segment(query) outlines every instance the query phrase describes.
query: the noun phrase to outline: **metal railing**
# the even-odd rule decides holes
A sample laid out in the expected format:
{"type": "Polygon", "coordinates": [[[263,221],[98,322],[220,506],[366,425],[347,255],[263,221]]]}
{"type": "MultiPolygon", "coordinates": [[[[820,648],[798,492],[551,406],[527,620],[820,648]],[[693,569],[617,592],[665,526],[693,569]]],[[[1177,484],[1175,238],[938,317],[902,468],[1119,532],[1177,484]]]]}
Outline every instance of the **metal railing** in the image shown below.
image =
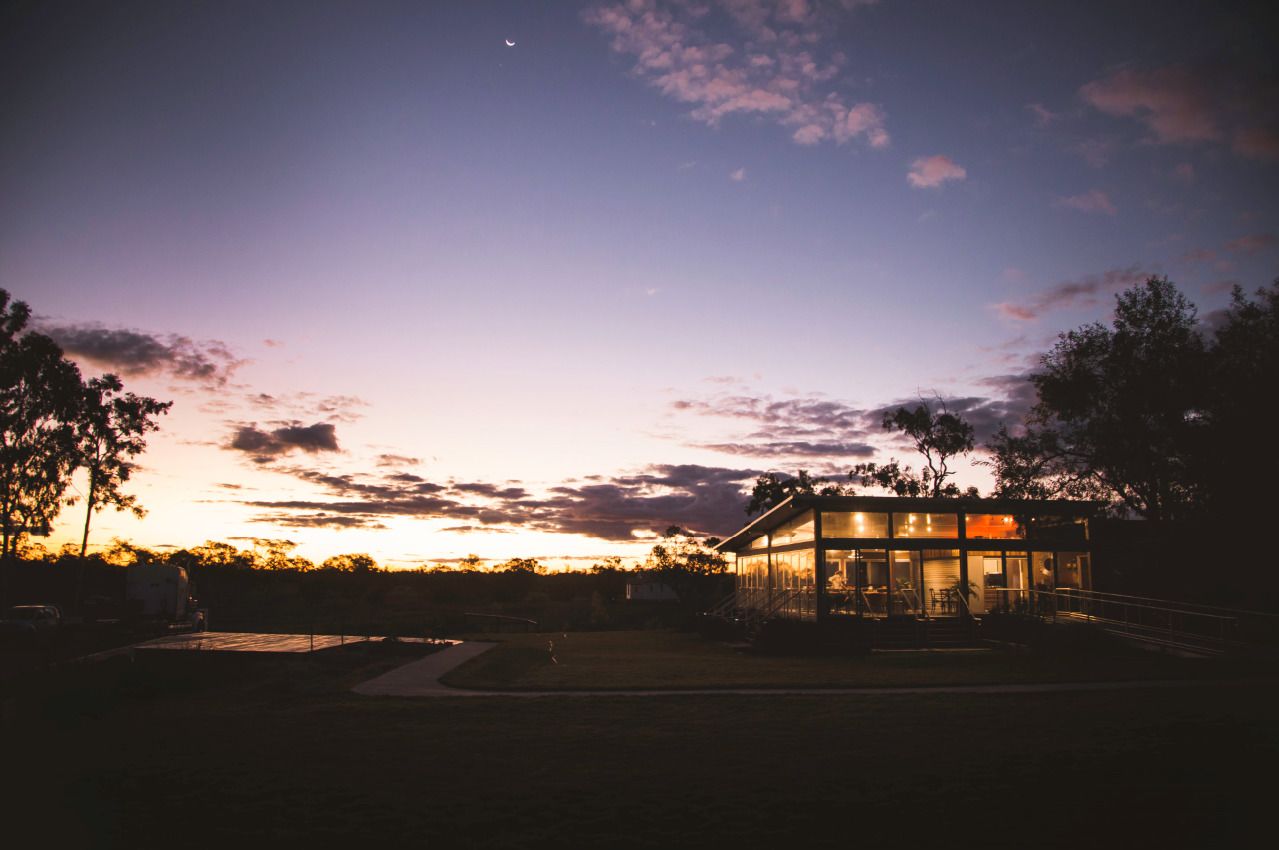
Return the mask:
{"type": "Polygon", "coordinates": [[[1074,588],[1059,588],[1054,590],[999,589],[1000,600],[996,610],[1024,614],[1054,621],[1081,620],[1094,623],[1109,632],[1171,647],[1218,651],[1243,643],[1239,613],[1223,609],[1148,598],[1105,593],[1074,588]]]}

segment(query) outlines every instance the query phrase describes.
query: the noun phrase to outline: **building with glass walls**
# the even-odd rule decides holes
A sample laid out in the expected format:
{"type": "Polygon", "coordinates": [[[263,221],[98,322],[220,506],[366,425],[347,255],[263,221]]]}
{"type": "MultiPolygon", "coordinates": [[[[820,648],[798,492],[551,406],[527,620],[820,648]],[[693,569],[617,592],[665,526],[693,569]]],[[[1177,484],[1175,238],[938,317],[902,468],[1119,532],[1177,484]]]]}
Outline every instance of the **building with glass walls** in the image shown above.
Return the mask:
{"type": "Polygon", "coordinates": [[[1099,507],[1094,503],[1059,500],[1043,501],[800,495],[791,497],[719,544],[719,551],[735,555],[736,607],[779,617],[809,620],[844,617],[877,618],[899,617],[932,618],[965,616],[1030,602],[1034,591],[1053,591],[1059,588],[1091,589],[1091,555],[1088,523],[1099,507]]]}

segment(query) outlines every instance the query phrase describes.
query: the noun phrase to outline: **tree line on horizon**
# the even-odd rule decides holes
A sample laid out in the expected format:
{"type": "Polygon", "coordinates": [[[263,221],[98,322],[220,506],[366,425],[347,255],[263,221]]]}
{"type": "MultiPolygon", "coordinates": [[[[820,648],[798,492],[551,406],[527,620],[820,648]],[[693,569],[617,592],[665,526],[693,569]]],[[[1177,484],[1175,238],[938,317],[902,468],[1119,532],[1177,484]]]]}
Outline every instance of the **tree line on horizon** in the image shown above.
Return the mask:
{"type": "MultiPolygon", "coordinates": [[[[1117,295],[1112,323],[1095,322],[1062,334],[1029,376],[1036,399],[1023,421],[1003,424],[983,448],[996,482],[991,496],[1030,499],[1065,498],[1098,500],[1115,515],[1155,520],[1263,519],[1278,460],[1269,447],[1269,394],[1279,382],[1279,279],[1250,298],[1236,285],[1229,306],[1207,326],[1186,297],[1166,278],[1154,277],[1117,295]]],[[[52,339],[29,329],[30,309],[0,289],[0,520],[5,564],[20,557],[48,563],[76,556],[72,546],[55,555],[25,542],[46,533],[59,510],[75,501],[64,496],[76,469],[87,470],[86,519],[78,557],[86,558],[91,515],[109,506],[142,514],[136,498],[122,491],[149,434],[172,403],[126,393],[116,375],[85,380],[52,339]]],[[[745,507],[748,515],[759,514],[795,494],[845,495],[869,486],[900,496],[976,498],[977,488],[961,489],[953,480],[956,461],[976,451],[974,428],[939,397],[885,413],[881,425],[911,442],[923,461],[918,470],[897,459],[853,465],[844,481],[815,477],[801,469],[794,477],[767,473],[758,478],[745,507]]],[[[95,558],[118,565],[132,559],[165,560],[214,568],[307,572],[373,573],[383,569],[364,553],[338,555],[317,564],[294,553],[290,541],[262,540],[251,551],[217,542],[161,554],[120,541],[95,558]]],[[[727,564],[714,543],[671,525],[639,567],[675,584],[723,573],[727,564]]],[[[419,571],[546,574],[537,559],[513,558],[490,567],[475,554],[455,564],[424,565],[419,571]]],[[[600,573],[624,572],[620,558],[607,558],[587,570],[600,573]]]]}
{"type": "MultiPolygon", "coordinates": [[[[1167,277],[1153,277],[1118,294],[1111,323],[1094,322],[1061,334],[1028,377],[1036,399],[1022,422],[1002,423],[976,463],[990,468],[996,478],[991,497],[1036,500],[1058,498],[1092,500],[1102,504],[1110,515],[1155,521],[1212,522],[1228,518],[1261,520],[1268,511],[1279,469],[1279,457],[1272,448],[1274,392],[1279,385],[1279,278],[1250,298],[1236,284],[1229,307],[1204,323],[1193,305],[1167,277]]],[[[764,512],[794,494],[851,495],[861,487],[875,487],[903,497],[977,498],[977,488],[960,489],[953,480],[953,461],[975,452],[974,428],[939,398],[885,413],[881,427],[904,436],[924,460],[919,472],[893,457],[887,464],[863,463],[852,467],[845,480],[816,477],[801,469],[792,477],[769,472],[758,477],[745,511],[749,516],[764,512]]]]}

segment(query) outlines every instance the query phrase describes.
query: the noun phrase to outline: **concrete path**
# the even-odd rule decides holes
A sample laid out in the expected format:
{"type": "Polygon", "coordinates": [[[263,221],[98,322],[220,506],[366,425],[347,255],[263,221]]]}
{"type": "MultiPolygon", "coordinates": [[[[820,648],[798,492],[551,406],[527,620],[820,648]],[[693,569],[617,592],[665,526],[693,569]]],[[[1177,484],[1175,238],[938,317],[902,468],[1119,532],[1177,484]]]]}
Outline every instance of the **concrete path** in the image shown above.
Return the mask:
{"type": "Polygon", "coordinates": [[[494,647],[496,643],[466,641],[389,671],[379,676],[355,686],[352,690],[357,693],[367,695],[412,696],[438,696],[471,695],[477,693],[450,688],[440,683],[439,678],[456,667],[494,647]]]}
{"type": "Polygon", "coordinates": [[[365,695],[410,697],[497,697],[520,698],[575,697],[762,696],[882,696],[938,694],[1004,694],[1103,691],[1226,685],[1232,683],[1216,680],[1171,680],[1065,683],[1045,683],[918,687],[676,689],[622,690],[487,691],[453,688],[441,683],[438,679],[453,669],[494,647],[497,643],[468,641],[397,668],[354,687],[352,691],[365,695]]]}

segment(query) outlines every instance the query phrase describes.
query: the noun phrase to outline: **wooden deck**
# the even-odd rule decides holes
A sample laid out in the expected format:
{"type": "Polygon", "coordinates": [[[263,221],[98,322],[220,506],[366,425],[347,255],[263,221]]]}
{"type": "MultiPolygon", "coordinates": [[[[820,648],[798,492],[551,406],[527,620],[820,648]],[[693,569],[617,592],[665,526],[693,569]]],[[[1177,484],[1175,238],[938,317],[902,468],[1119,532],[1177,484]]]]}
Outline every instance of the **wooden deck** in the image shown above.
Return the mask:
{"type": "Polygon", "coordinates": [[[216,632],[192,632],[183,634],[160,637],[136,645],[136,649],[236,652],[304,653],[337,647],[342,645],[364,642],[368,638],[361,636],[316,635],[216,632]]]}

